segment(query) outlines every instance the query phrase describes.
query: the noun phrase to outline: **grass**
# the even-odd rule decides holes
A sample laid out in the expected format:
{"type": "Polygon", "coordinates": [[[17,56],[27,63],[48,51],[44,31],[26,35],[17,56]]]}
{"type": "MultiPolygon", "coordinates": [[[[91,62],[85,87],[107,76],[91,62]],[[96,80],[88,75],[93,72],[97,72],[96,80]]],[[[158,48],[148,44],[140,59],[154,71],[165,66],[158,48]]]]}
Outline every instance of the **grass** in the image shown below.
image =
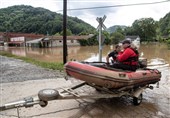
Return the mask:
{"type": "Polygon", "coordinates": [[[62,63],[52,62],[45,62],[36,60],[28,57],[24,57],[18,56],[5,52],[0,52],[0,55],[8,57],[13,57],[11,58],[19,59],[32,64],[45,68],[56,70],[62,71],[63,69],[63,64],[62,63]]]}

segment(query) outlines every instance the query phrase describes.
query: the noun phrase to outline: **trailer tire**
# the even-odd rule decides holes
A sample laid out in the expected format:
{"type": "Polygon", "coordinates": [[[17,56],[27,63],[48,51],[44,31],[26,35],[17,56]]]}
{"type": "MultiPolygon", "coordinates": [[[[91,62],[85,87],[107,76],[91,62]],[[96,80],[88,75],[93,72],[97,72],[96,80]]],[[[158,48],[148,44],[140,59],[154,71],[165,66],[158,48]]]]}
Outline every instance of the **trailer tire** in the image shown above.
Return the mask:
{"type": "Polygon", "coordinates": [[[137,97],[133,97],[133,104],[136,106],[140,105],[142,101],[143,97],[143,95],[141,93],[137,99],[137,97]]]}
{"type": "Polygon", "coordinates": [[[39,99],[43,101],[48,101],[57,99],[59,95],[59,92],[57,90],[53,89],[42,89],[44,90],[40,90],[38,94],[39,99]]]}

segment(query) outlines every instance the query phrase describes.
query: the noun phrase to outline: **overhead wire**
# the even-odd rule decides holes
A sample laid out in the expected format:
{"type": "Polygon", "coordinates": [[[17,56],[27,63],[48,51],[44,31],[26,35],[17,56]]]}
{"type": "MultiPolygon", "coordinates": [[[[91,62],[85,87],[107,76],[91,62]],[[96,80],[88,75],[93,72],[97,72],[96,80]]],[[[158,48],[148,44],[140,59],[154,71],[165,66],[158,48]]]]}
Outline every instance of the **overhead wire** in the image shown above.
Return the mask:
{"type": "MultiPolygon", "coordinates": [[[[166,0],[157,2],[144,3],[140,3],[128,4],[116,5],[110,6],[106,6],[92,7],[78,8],[71,9],[67,9],[67,11],[71,11],[82,10],[86,10],[99,9],[105,8],[118,7],[125,7],[132,6],[145,5],[158,4],[168,2],[170,2],[170,0],[166,0]]],[[[60,12],[64,10],[59,10],[56,12],[60,12]]]]}

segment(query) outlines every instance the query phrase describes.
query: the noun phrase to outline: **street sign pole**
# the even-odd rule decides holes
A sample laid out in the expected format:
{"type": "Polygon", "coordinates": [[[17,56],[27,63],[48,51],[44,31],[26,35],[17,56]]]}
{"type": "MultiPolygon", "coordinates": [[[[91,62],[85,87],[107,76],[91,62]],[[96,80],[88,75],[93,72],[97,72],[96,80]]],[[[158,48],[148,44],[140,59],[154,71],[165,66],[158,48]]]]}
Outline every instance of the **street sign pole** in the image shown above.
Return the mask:
{"type": "Polygon", "coordinates": [[[102,26],[101,21],[102,23],[102,18],[99,18],[99,62],[102,62],[102,52],[101,39],[102,30],[102,26]]]}
{"type": "Polygon", "coordinates": [[[103,18],[98,18],[98,16],[96,20],[100,23],[99,24],[97,28],[98,32],[99,30],[99,35],[98,39],[99,43],[99,62],[102,62],[102,28],[105,29],[106,29],[105,25],[103,23],[106,18],[105,14],[103,18]]]}

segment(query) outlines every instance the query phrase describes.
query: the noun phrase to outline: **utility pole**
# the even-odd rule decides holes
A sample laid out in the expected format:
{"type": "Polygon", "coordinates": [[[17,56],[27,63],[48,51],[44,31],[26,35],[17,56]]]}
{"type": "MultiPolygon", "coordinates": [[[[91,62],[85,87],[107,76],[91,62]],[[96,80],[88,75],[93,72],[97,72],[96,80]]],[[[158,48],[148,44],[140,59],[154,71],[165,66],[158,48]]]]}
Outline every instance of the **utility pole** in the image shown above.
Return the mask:
{"type": "Polygon", "coordinates": [[[67,50],[67,35],[66,31],[67,27],[67,0],[63,0],[63,63],[64,65],[67,61],[67,55],[68,57],[67,50]]]}
{"type": "Polygon", "coordinates": [[[98,38],[99,44],[99,62],[102,62],[102,27],[105,31],[106,27],[103,23],[106,18],[105,14],[102,19],[101,16],[99,19],[97,16],[96,20],[97,20],[99,24],[97,28],[97,29],[99,32],[99,37],[98,35],[99,40],[98,38]]]}

